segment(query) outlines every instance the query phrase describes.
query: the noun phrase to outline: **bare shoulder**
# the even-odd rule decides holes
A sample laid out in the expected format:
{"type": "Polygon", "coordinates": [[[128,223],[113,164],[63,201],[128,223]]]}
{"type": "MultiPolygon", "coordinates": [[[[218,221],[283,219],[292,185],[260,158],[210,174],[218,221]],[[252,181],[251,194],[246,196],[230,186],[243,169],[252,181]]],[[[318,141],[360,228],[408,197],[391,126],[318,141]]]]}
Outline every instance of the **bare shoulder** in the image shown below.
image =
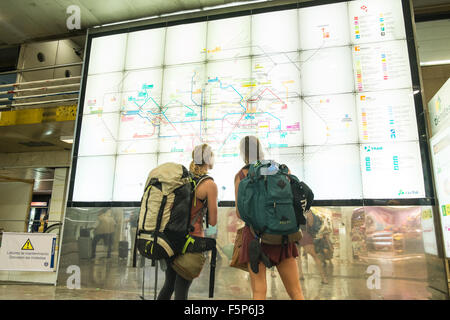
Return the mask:
{"type": "Polygon", "coordinates": [[[213,179],[205,179],[207,180],[203,181],[201,185],[202,185],[206,188],[217,188],[217,185],[213,179]]]}

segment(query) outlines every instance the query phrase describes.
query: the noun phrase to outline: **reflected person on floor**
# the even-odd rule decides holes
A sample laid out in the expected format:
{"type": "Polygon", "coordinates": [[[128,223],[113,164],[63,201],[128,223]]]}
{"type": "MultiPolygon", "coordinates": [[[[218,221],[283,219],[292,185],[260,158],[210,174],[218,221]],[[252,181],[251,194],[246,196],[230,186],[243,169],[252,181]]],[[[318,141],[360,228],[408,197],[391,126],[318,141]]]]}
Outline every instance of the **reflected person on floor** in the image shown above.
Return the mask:
{"type": "Polygon", "coordinates": [[[97,220],[97,225],[94,232],[94,238],[92,244],[92,258],[96,258],[96,249],[97,243],[101,240],[103,240],[103,244],[107,247],[107,258],[111,257],[112,244],[115,226],[115,221],[111,214],[111,209],[107,209],[104,213],[100,214],[97,220]]]}
{"type": "MultiPolygon", "coordinates": [[[[318,269],[321,276],[321,280],[322,284],[328,284],[328,280],[325,273],[322,263],[316,251],[315,246],[314,240],[319,230],[315,230],[318,224],[316,219],[320,219],[319,217],[314,215],[311,210],[306,212],[306,218],[307,224],[301,226],[303,236],[299,243],[299,247],[304,249],[305,255],[308,255],[312,256],[318,269]]],[[[302,281],[304,278],[302,268],[302,262],[301,255],[299,255],[298,260],[298,266],[300,278],[302,281]]]]}

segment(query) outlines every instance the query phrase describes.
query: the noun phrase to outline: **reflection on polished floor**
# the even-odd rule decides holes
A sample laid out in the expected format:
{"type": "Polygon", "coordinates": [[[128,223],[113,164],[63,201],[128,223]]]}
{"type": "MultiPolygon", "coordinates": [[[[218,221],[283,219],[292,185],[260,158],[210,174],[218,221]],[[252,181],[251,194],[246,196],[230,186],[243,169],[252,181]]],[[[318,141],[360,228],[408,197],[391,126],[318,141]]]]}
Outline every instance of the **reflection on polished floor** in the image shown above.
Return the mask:
{"type": "MultiPolygon", "coordinates": [[[[321,284],[321,279],[312,259],[303,262],[303,268],[305,279],[301,281],[306,300],[369,300],[434,299],[427,289],[428,285],[424,275],[420,275],[422,268],[419,263],[420,256],[407,256],[393,258],[383,270],[389,273],[382,276],[380,289],[368,290],[367,285],[367,280],[364,276],[368,264],[364,262],[349,265],[337,262],[332,265],[328,264],[326,270],[329,280],[329,284],[321,284]],[[401,272],[408,269],[408,276],[402,277],[401,272]],[[413,266],[418,266],[414,277],[413,266]]],[[[0,285],[0,299],[5,300],[25,299],[66,300],[140,300],[142,293],[142,276],[145,269],[144,298],[149,300],[153,299],[154,285],[154,268],[149,266],[142,268],[130,268],[130,259],[120,259],[113,253],[111,259],[100,253],[96,259],[87,259],[81,269],[90,271],[82,274],[81,289],[68,289],[65,283],[59,282],[57,286],[45,285],[4,284],[0,285]]],[[[250,283],[247,273],[239,270],[228,267],[228,259],[221,257],[217,260],[215,295],[214,300],[245,300],[251,298],[250,283]]],[[[267,299],[278,300],[289,300],[276,269],[270,269],[267,273],[267,280],[268,286],[267,299]]],[[[208,300],[209,272],[208,262],[200,276],[191,286],[189,299],[196,300],[208,300]]],[[[162,286],[164,279],[164,272],[158,269],[158,289],[162,286]]]]}
{"type": "MultiPolygon", "coordinates": [[[[314,261],[311,257],[301,259],[304,278],[301,283],[305,298],[309,300],[367,300],[440,299],[444,298],[429,287],[443,282],[445,273],[438,261],[432,261],[424,252],[420,222],[421,212],[429,208],[414,207],[402,208],[378,208],[372,207],[360,208],[318,208],[332,218],[334,256],[325,268],[329,282],[322,285],[320,274],[314,261]],[[372,280],[371,267],[379,271],[379,282],[372,280]]],[[[115,225],[112,243],[105,238],[95,242],[95,225],[106,208],[68,208],[62,241],[57,286],[39,285],[0,284],[0,299],[46,299],[69,300],[86,299],[90,300],[105,299],[140,300],[142,295],[149,300],[154,299],[155,268],[150,266],[150,261],[139,258],[138,268],[131,268],[131,262],[135,226],[130,225],[140,208],[112,208],[115,225]],[[72,275],[69,270],[75,265],[80,271],[80,289],[68,289],[67,284],[72,275]],[[107,257],[111,248],[111,257],[107,257]]],[[[244,300],[251,299],[250,281],[247,272],[229,267],[236,232],[241,225],[237,219],[233,208],[219,208],[220,218],[215,235],[218,249],[214,300],[244,300]]],[[[277,271],[273,269],[267,271],[267,300],[289,300],[277,271]]],[[[189,299],[208,300],[209,284],[209,258],[199,278],[194,281],[190,290],[189,299]]],[[[157,292],[164,284],[164,272],[158,268],[157,292]]]]}

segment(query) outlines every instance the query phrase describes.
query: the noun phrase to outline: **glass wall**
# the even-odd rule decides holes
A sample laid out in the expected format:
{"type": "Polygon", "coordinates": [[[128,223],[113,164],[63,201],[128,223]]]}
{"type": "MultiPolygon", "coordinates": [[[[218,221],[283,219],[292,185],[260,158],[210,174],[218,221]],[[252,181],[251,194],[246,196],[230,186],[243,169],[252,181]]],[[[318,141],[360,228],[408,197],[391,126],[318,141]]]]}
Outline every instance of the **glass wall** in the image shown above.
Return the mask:
{"type": "Polygon", "coordinates": [[[60,259],[58,279],[58,285],[65,286],[70,275],[67,271],[70,266],[80,267],[81,283],[81,288],[99,288],[113,290],[135,291],[138,289],[137,270],[129,267],[132,261],[132,251],[138,212],[138,208],[67,208],[65,217],[60,259]]]}
{"type": "MultiPolygon", "coordinates": [[[[429,290],[429,279],[434,271],[427,268],[427,260],[424,248],[424,231],[422,227],[422,215],[427,213],[431,207],[313,207],[311,211],[322,216],[332,231],[330,236],[333,252],[332,259],[324,261],[318,248],[320,262],[329,280],[329,284],[322,284],[319,270],[315,260],[310,256],[305,257],[302,253],[298,260],[301,264],[304,278],[301,282],[306,299],[434,299],[433,290],[429,290]]],[[[132,267],[132,253],[138,208],[67,208],[58,279],[58,287],[66,287],[70,273],[66,273],[69,266],[79,266],[81,274],[81,289],[101,289],[127,293],[127,298],[136,299],[143,295],[145,299],[153,299],[155,284],[155,268],[151,266],[151,262],[138,256],[136,269],[132,267]]],[[[218,226],[206,230],[207,236],[216,238],[218,248],[215,291],[214,299],[251,299],[251,292],[249,278],[246,272],[229,267],[236,230],[243,225],[236,217],[234,208],[219,208],[218,226]]],[[[194,281],[191,287],[189,299],[208,299],[210,261],[209,257],[199,278],[194,281]]],[[[272,268],[267,272],[268,290],[268,299],[289,299],[276,269],[272,268]]],[[[158,270],[157,292],[163,286],[165,275],[160,266],[158,270]]]]}

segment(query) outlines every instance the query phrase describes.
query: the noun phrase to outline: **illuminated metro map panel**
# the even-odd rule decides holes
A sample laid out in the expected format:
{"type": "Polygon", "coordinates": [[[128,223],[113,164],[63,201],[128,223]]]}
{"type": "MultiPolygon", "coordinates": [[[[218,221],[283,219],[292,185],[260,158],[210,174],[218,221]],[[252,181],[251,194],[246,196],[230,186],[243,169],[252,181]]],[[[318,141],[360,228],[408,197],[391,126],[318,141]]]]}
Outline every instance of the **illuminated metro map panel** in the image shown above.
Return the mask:
{"type": "Polygon", "coordinates": [[[182,24],[173,26],[93,37],[88,63],[80,133],[77,139],[78,148],[72,201],[85,202],[108,201],[140,201],[148,172],[157,165],[170,161],[189,166],[192,150],[197,144],[208,143],[214,151],[216,163],[211,173],[219,188],[219,200],[234,200],[234,175],[243,165],[239,152],[239,142],[246,134],[260,137],[266,157],[288,165],[292,172],[313,188],[317,200],[421,198],[425,196],[423,177],[419,173],[422,167],[402,4],[400,0],[360,0],[182,24]]]}

